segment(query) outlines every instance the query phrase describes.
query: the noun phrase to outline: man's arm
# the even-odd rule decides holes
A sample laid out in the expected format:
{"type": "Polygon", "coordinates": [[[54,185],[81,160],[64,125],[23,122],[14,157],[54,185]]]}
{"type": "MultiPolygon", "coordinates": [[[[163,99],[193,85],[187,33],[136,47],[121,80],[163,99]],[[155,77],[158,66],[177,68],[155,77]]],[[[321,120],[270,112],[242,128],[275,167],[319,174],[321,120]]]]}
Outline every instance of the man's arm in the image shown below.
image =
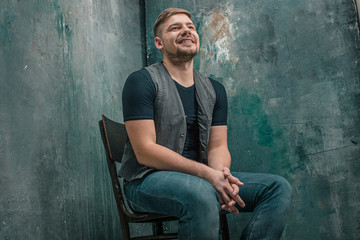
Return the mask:
{"type": "Polygon", "coordinates": [[[230,169],[231,161],[231,157],[228,149],[227,138],[227,126],[225,125],[222,125],[218,126],[212,126],[210,130],[210,135],[208,149],[208,163],[210,167],[221,171],[226,167],[230,169]]]}
{"type": "MultiPolygon", "coordinates": [[[[231,158],[230,153],[228,149],[227,138],[227,125],[221,125],[219,126],[212,126],[210,132],[209,144],[208,149],[208,163],[210,167],[219,170],[223,171],[225,177],[227,178],[233,189],[231,196],[233,200],[238,203],[242,208],[245,204],[238,194],[239,190],[239,186],[244,185],[238,179],[232,176],[230,172],[231,158]]],[[[238,211],[235,207],[231,207],[221,204],[222,209],[226,209],[228,211],[233,211],[234,213],[238,213],[238,211]]]]}
{"type": "Polygon", "coordinates": [[[215,169],[223,171],[226,177],[229,177],[229,181],[240,186],[244,185],[238,180],[238,179],[232,176],[230,172],[231,158],[228,148],[227,139],[227,125],[222,125],[218,126],[213,126],[211,127],[209,143],[208,152],[208,160],[209,166],[215,169]]]}
{"type": "Polygon", "coordinates": [[[156,143],[156,134],[153,120],[131,120],[125,122],[126,129],[133,149],[137,159],[143,165],[160,170],[177,171],[193,175],[204,179],[211,183],[221,198],[227,204],[231,202],[231,200],[233,189],[227,178],[221,170],[212,168],[204,164],[188,159],[169,149],[156,143]]]}

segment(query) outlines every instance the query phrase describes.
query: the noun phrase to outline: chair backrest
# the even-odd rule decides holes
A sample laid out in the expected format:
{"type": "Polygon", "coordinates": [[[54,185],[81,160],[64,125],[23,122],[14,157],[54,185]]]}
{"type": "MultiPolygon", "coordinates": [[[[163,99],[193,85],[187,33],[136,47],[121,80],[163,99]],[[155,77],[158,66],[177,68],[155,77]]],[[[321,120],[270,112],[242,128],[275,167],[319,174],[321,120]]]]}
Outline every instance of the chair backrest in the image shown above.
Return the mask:
{"type": "MultiPolygon", "coordinates": [[[[126,219],[132,214],[126,209],[126,204],[124,198],[122,194],[121,186],[118,178],[116,165],[114,161],[121,162],[122,156],[124,151],[124,147],[127,140],[127,135],[124,123],[119,123],[109,119],[102,114],[102,120],[99,121],[99,126],[103,143],[106,151],[108,169],[110,174],[114,193],[120,217],[121,219],[126,219]]],[[[124,221],[121,221],[121,225],[125,224],[124,221]]]]}
{"type": "Polygon", "coordinates": [[[102,126],[104,130],[106,147],[108,150],[110,159],[113,161],[121,162],[124,151],[124,149],[127,139],[127,133],[125,127],[126,126],[122,123],[116,122],[102,115],[102,126]]]}

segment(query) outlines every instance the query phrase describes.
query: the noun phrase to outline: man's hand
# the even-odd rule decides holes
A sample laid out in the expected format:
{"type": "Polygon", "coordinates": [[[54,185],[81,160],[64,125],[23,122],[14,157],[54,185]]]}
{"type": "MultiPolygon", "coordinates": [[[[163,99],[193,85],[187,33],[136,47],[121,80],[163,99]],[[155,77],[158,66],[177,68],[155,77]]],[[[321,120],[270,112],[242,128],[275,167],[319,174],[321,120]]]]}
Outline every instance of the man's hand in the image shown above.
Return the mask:
{"type": "MultiPolygon", "coordinates": [[[[219,203],[221,207],[222,210],[226,210],[228,212],[233,212],[234,214],[238,214],[239,212],[237,208],[236,209],[235,205],[229,206],[227,204],[226,205],[224,201],[220,196],[220,200],[219,203]]],[[[233,205],[235,202],[232,198],[232,201],[231,199],[233,205]]]]}
{"type": "Polygon", "coordinates": [[[225,177],[228,178],[229,182],[233,184],[235,184],[239,186],[243,186],[244,185],[240,180],[235,177],[231,175],[229,168],[225,167],[224,168],[223,170],[222,170],[224,174],[225,177]]]}
{"type": "Polygon", "coordinates": [[[240,207],[245,207],[245,203],[244,202],[238,194],[239,192],[239,186],[243,186],[244,185],[240,180],[235,177],[231,175],[230,171],[226,166],[223,170],[224,177],[228,180],[230,184],[233,189],[232,194],[230,195],[232,199],[231,200],[228,204],[222,199],[220,197],[220,203],[221,209],[224,209],[229,212],[234,212],[235,214],[239,213],[238,209],[234,206],[235,204],[235,202],[239,204],[240,207]]]}
{"type": "Polygon", "coordinates": [[[234,198],[234,194],[237,194],[236,189],[234,190],[233,186],[231,186],[231,184],[228,179],[224,174],[223,172],[219,170],[211,169],[212,170],[211,174],[207,180],[211,183],[219,195],[221,203],[226,205],[227,208],[232,208],[236,203],[236,201],[232,198],[234,198]]]}

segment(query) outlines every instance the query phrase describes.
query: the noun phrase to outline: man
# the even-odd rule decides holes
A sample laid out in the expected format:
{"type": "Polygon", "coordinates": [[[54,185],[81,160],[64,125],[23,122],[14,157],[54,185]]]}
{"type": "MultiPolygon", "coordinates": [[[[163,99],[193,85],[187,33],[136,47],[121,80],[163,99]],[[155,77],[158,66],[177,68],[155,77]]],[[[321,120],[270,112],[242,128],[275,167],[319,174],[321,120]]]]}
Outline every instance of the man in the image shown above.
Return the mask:
{"type": "Polygon", "coordinates": [[[219,211],[224,210],[235,213],[253,211],[253,215],[242,234],[242,239],[279,239],[284,227],[292,192],[291,187],[286,180],[276,175],[264,174],[230,172],[231,159],[227,144],[227,102],[225,89],[220,83],[207,77],[193,69],[193,58],[199,50],[199,38],[189,12],[182,9],[171,8],[163,11],[154,24],[155,45],[162,52],[163,62],[155,64],[133,73],[128,77],[123,90],[123,108],[125,124],[130,141],[126,144],[122,167],[118,174],[125,179],[124,190],[130,206],[135,211],[160,213],[179,217],[179,239],[218,239],[219,223],[219,211]]]}

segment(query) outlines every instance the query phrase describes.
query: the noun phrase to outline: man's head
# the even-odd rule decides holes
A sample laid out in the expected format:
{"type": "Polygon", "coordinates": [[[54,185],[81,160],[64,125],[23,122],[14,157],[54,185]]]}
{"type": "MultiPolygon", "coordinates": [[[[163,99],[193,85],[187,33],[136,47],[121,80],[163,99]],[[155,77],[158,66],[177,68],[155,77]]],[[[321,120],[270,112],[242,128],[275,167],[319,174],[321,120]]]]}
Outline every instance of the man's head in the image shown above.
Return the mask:
{"type": "Polygon", "coordinates": [[[158,49],[161,50],[164,60],[169,60],[172,62],[177,64],[191,61],[197,53],[199,49],[199,37],[196,31],[195,25],[193,23],[190,18],[191,16],[189,12],[183,9],[170,8],[163,11],[159,16],[154,24],[155,44],[158,49]]]}
{"type": "Polygon", "coordinates": [[[176,8],[167,8],[169,9],[165,9],[158,17],[153,27],[154,36],[156,37],[160,37],[161,35],[161,30],[162,32],[161,26],[168,18],[176,14],[184,14],[188,16],[191,20],[191,15],[187,10],[176,8]]]}

